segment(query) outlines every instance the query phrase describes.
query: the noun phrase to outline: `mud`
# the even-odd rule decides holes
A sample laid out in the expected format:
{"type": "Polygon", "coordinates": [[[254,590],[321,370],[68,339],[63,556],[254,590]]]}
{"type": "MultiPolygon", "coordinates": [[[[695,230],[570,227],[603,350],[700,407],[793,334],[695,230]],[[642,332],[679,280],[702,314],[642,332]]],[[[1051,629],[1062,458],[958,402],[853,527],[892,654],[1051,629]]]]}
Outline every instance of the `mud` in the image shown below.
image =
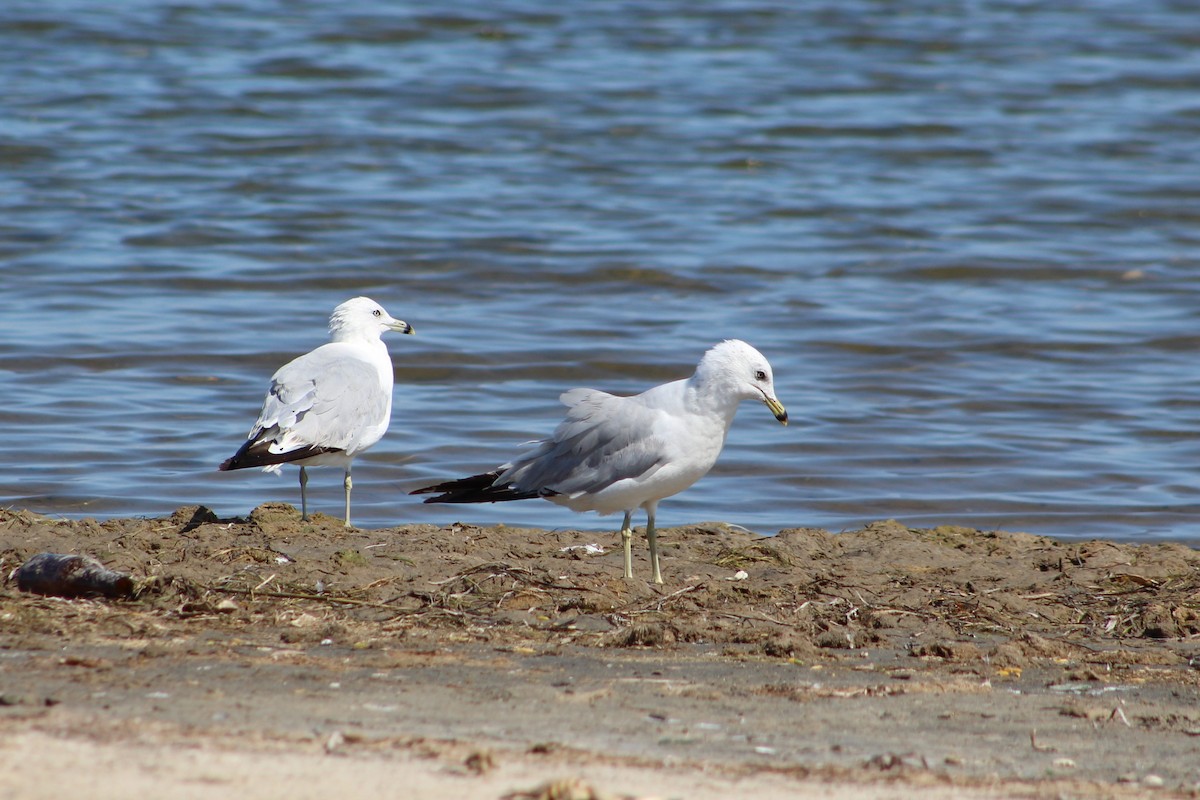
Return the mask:
{"type": "MultiPolygon", "coordinates": [[[[70,747],[157,747],[154,763],[183,759],[188,751],[358,760],[358,781],[366,769],[456,782],[421,795],[493,798],[511,796],[598,796],[929,796],[1129,797],[1200,795],[1200,553],[1186,545],[1074,541],[953,527],[917,531],[891,521],[840,534],[797,528],[764,538],[717,523],[661,530],[664,586],[651,586],[643,539],[635,543],[635,581],[623,581],[617,535],[462,525],[346,530],[331,516],[302,522],[292,506],[269,503],[243,519],[219,519],[205,508],[181,508],[169,518],[65,521],[21,511],[0,511],[0,568],[6,576],[36,553],[84,554],[136,579],[134,599],[64,599],[21,592],[10,579],[0,592],[0,722],[0,761],[70,747]],[[542,781],[575,780],[556,795],[542,781]]],[[[8,763],[0,782],[15,797],[50,797],[67,785],[23,780],[20,764],[8,763]]],[[[270,795],[253,775],[233,787],[270,795]]]]}

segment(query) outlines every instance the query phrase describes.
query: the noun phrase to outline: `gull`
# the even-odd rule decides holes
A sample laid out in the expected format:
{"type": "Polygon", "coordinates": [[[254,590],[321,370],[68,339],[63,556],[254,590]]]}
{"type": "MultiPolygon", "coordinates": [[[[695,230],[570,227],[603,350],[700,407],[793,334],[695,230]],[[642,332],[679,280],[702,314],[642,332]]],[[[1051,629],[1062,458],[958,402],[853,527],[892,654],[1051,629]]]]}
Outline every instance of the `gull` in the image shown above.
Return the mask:
{"type": "Polygon", "coordinates": [[[266,472],[280,473],[281,464],[298,464],[303,520],[308,520],[306,497],[307,466],[334,465],[344,467],[345,527],[350,527],[351,464],[355,457],[379,441],[389,426],[392,406],[393,367],[381,334],[392,331],[411,335],[413,326],[390,316],[377,302],[366,297],[356,297],[339,304],[328,321],[331,341],[287,363],[274,374],[259,417],[238,452],[218,466],[221,471],[260,467],[266,472]]]}
{"type": "Polygon", "coordinates": [[[632,579],[631,522],[634,511],[640,506],[647,514],[647,536],[654,583],[662,584],[655,527],[656,509],[660,500],[683,491],[709,472],[719,455],[741,400],[763,401],[778,421],[786,425],[789,416],[775,395],[771,365],[759,351],[741,340],[726,340],[707,350],[691,377],[660,385],[634,396],[618,396],[594,389],[576,388],[563,393],[559,399],[567,408],[566,416],[550,437],[536,442],[532,452],[484,473],[418,489],[410,494],[439,493],[425,503],[473,503],[542,498],[576,511],[624,512],[621,534],[624,552],[624,579],[632,579]]]}

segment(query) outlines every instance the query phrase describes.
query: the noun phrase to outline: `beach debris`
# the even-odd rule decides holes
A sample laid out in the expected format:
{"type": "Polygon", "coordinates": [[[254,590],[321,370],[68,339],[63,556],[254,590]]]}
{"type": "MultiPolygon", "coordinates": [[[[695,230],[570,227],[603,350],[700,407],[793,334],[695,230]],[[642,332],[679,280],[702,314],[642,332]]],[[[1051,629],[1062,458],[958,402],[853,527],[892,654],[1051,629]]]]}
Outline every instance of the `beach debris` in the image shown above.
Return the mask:
{"type": "Polygon", "coordinates": [[[579,553],[583,555],[600,555],[606,552],[602,545],[591,543],[590,544],[565,546],[559,549],[559,552],[570,553],[579,553]]]}
{"type": "Polygon", "coordinates": [[[339,730],[333,730],[325,742],[324,747],[326,753],[331,754],[335,753],[346,744],[347,740],[344,734],[339,730]]]}
{"type": "Polygon", "coordinates": [[[504,794],[500,800],[654,800],[648,797],[638,798],[628,795],[616,795],[598,790],[579,778],[551,780],[529,790],[518,790],[504,794]]]}
{"type": "Polygon", "coordinates": [[[20,590],[39,594],[72,598],[90,595],[98,595],[111,598],[127,598],[133,596],[134,582],[130,575],[110,570],[97,560],[89,556],[70,554],[40,553],[28,559],[10,575],[10,580],[15,580],[20,590]]]}
{"type": "Polygon", "coordinates": [[[1057,748],[1053,746],[1039,744],[1037,740],[1037,733],[1036,729],[1032,729],[1029,736],[1031,748],[1038,752],[1052,753],[1057,752],[1057,748]]]}
{"type": "Polygon", "coordinates": [[[495,758],[491,751],[485,750],[476,750],[469,754],[464,761],[464,765],[469,772],[475,775],[482,775],[495,769],[497,765],[495,758]]]}
{"type": "Polygon", "coordinates": [[[0,707],[19,706],[23,705],[30,706],[38,706],[51,707],[59,704],[62,701],[52,696],[44,696],[28,693],[0,692],[0,707]]]}
{"type": "Polygon", "coordinates": [[[900,754],[892,752],[876,754],[863,764],[867,768],[885,772],[889,771],[915,769],[929,770],[929,766],[925,757],[917,753],[909,752],[900,754]]]}

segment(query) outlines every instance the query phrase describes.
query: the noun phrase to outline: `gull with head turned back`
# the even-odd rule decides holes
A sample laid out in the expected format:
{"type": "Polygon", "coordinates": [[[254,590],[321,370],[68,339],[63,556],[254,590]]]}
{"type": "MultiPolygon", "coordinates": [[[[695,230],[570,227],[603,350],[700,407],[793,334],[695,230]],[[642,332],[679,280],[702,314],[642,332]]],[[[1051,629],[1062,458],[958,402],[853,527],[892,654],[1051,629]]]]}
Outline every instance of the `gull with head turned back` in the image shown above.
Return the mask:
{"type": "Polygon", "coordinates": [[[351,464],[355,457],[379,441],[390,425],[394,369],[381,335],[386,332],[413,333],[411,324],[391,317],[379,304],[367,297],[356,297],[339,304],[330,316],[329,329],[331,341],[284,365],[274,375],[260,414],[241,449],[219,466],[220,471],[257,467],[278,473],[282,464],[298,464],[303,519],[308,520],[306,499],[307,467],[329,465],[344,467],[345,527],[350,527],[351,464]]]}
{"type": "Polygon", "coordinates": [[[633,512],[640,507],[647,512],[647,536],[654,583],[662,584],[655,525],[657,503],[691,486],[711,469],[720,453],[740,402],[747,400],[761,401],[786,426],[788,414],[775,395],[771,365],[761,353],[741,340],[725,340],[705,353],[691,377],[657,386],[635,396],[617,396],[599,390],[578,388],[566,392],[559,398],[569,410],[550,438],[538,441],[531,452],[488,472],[419,489],[412,494],[438,493],[426,503],[473,503],[542,498],[577,511],[624,512],[621,534],[624,552],[624,578],[632,579],[631,526],[633,512]]]}

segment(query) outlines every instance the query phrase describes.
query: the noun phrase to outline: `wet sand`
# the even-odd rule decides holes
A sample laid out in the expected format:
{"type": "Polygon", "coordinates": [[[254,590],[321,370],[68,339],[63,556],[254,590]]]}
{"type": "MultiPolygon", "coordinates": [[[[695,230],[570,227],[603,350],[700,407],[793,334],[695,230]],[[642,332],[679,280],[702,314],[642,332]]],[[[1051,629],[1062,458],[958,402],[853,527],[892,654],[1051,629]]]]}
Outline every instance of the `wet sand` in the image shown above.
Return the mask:
{"type": "Polygon", "coordinates": [[[305,524],[292,506],[269,503],[243,519],[218,519],[205,508],[180,508],[171,518],[64,521],[21,511],[0,511],[0,565],[5,576],[36,552],[82,553],[136,578],[136,599],[67,599],[23,593],[8,579],[0,592],[0,796],[113,798],[141,791],[180,797],[327,797],[331,795],[480,798],[703,797],[1074,797],[1195,796],[1200,773],[1200,553],[1186,545],[1069,541],[951,527],[918,531],[890,521],[839,534],[798,528],[765,538],[713,523],[660,531],[665,586],[651,586],[643,538],[635,539],[635,581],[623,581],[616,535],[461,525],[349,530],[323,514],[305,524]]]}

